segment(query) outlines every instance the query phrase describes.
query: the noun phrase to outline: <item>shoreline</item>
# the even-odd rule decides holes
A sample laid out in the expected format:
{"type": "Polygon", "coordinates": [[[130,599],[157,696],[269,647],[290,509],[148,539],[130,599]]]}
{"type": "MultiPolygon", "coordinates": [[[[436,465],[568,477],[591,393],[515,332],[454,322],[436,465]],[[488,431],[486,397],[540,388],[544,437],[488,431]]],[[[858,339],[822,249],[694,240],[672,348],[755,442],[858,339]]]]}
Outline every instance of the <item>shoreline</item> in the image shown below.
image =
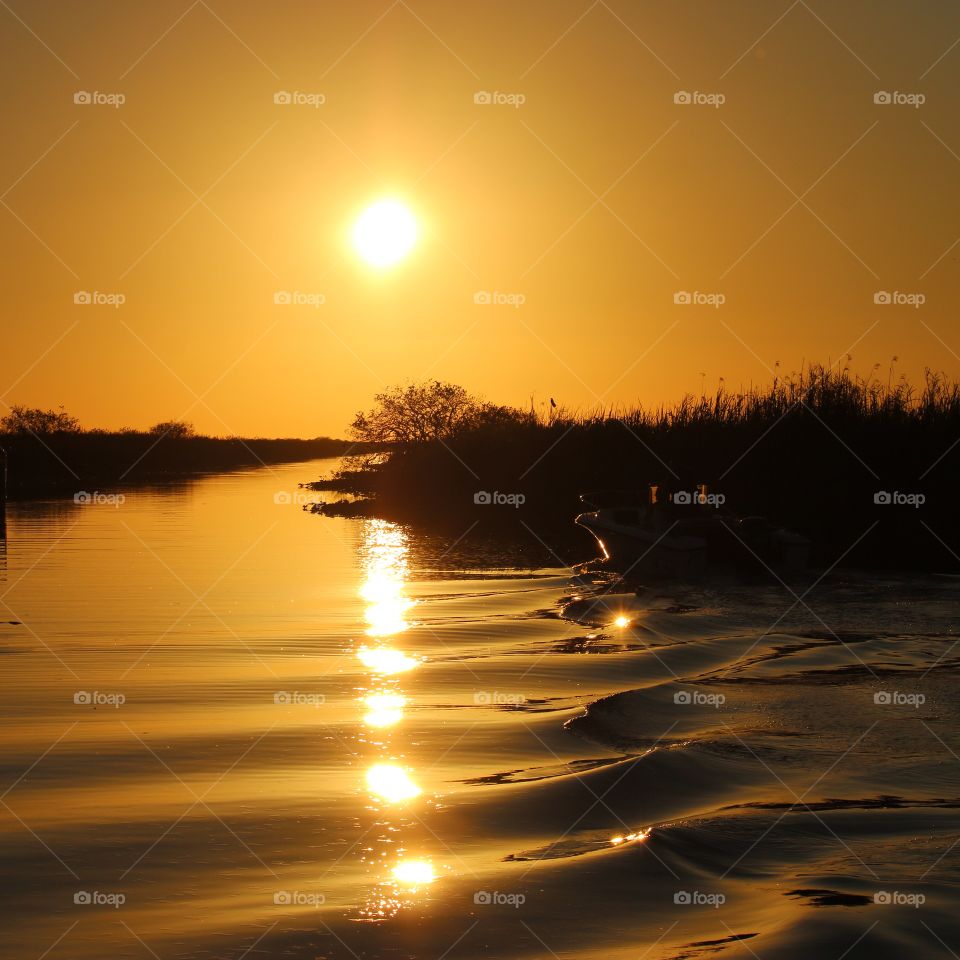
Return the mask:
{"type": "Polygon", "coordinates": [[[149,434],[91,433],[0,436],[0,446],[6,453],[6,497],[0,490],[0,503],[75,495],[79,492],[101,489],[123,488],[156,482],[169,482],[214,473],[259,466],[340,457],[358,449],[358,444],[332,438],[290,439],[191,437],[156,437],[149,434]]]}

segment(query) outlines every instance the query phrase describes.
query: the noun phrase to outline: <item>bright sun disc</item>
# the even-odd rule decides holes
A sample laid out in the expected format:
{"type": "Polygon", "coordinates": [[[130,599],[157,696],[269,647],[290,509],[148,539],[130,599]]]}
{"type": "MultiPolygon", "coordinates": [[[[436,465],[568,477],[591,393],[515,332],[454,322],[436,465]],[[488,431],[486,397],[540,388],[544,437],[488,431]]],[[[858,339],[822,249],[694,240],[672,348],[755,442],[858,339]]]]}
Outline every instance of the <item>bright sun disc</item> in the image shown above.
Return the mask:
{"type": "Polygon", "coordinates": [[[372,266],[385,267],[395,264],[406,256],[415,244],[417,236],[417,225],[414,216],[406,206],[396,200],[382,200],[373,204],[362,213],[353,228],[353,244],[362,259],[372,266]]]}

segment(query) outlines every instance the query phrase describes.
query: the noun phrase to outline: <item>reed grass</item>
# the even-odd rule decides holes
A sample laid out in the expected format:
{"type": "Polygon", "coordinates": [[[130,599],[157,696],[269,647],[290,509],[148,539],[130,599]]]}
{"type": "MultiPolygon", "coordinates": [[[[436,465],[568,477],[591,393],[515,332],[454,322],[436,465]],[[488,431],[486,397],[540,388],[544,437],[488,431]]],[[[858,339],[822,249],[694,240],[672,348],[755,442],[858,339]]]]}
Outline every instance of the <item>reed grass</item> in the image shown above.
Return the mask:
{"type": "Polygon", "coordinates": [[[323,486],[365,496],[368,511],[392,519],[444,526],[454,530],[473,524],[526,530],[564,553],[582,492],[599,489],[641,489],[653,482],[684,490],[705,481],[740,514],[762,514],[812,537],[821,563],[839,561],[910,567],[960,565],[960,514],[956,489],[960,464],[960,384],[930,370],[919,387],[876,368],[865,378],[847,368],[813,365],[800,372],[748,390],[729,391],[723,383],[712,395],[688,396],[673,406],[607,407],[581,411],[561,407],[544,412],[497,407],[486,417],[441,439],[399,446],[389,457],[355,459],[323,486]],[[517,509],[474,503],[478,491],[523,494],[525,503],[517,509]],[[924,495],[924,505],[910,508],[874,502],[882,491],[924,495]]]}

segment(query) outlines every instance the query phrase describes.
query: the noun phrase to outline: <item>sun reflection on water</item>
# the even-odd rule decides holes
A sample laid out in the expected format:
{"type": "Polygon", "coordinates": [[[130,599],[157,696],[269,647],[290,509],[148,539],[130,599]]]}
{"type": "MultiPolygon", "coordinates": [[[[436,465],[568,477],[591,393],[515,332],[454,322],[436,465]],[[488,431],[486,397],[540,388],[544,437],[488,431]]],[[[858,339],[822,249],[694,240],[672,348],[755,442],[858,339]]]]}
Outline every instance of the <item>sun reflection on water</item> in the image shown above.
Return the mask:
{"type": "Polygon", "coordinates": [[[360,908],[359,917],[363,921],[376,923],[393,918],[405,907],[413,905],[423,888],[433,883],[437,878],[436,872],[431,862],[425,859],[403,859],[396,863],[390,871],[390,878],[381,882],[360,908]]]}
{"type": "Polygon", "coordinates": [[[408,547],[406,534],[400,527],[382,520],[369,520],[365,528],[363,561],[365,578],[359,594],[366,603],[365,618],[367,625],[366,634],[371,637],[389,637],[408,629],[407,612],[415,603],[404,594],[408,570],[408,547]]]}
{"type": "Polygon", "coordinates": [[[410,859],[401,861],[394,866],[392,873],[395,880],[406,887],[413,888],[431,883],[437,878],[432,864],[426,860],[410,859]]]}
{"type": "MultiPolygon", "coordinates": [[[[366,669],[379,678],[394,677],[417,667],[421,660],[389,645],[391,638],[412,626],[407,617],[415,602],[406,595],[409,572],[407,535],[398,525],[373,519],[365,524],[362,552],[363,580],[358,591],[364,602],[365,634],[374,642],[358,647],[357,656],[366,669]]],[[[437,878],[430,859],[406,858],[397,846],[401,834],[410,826],[409,822],[386,819],[377,822],[384,833],[361,855],[378,878],[375,887],[360,906],[359,919],[369,922],[378,922],[395,916],[405,907],[414,903],[419,891],[437,878]]],[[[366,726],[386,730],[381,739],[369,741],[379,748],[365,774],[365,785],[370,794],[393,807],[414,800],[423,792],[406,769],[395,762],[397,743],[388,746],[396,735],[392,729],[403,719],[407,698],[397,688],[399,680],[377,679],[368,687],[360,701],[367,710],[361,719],[366,726]]],[[[375,808],[382,814],[385,808],[378,804],[375,808]]]]}
{"type": "Polygon", "coordinates": [[[648,839],[652,832],[652,828],[646,828],[624,835],[617,835],[610,839],[610,843],[615,846],[630,842],[642,842],[648,839]]]}
{"type": "Polygon", "coordinates": [[[406,771],[400,766],[390,763],[379,763],[374,765],[367,771],[366,780],[368,788],[373,794],[390,803],[397,803],[417,797],[422,791],[410,778],[406,771]]]}
{"type": "Polygon", "coordinates": [[[358,650],[357,655],[364,666],[379,674],[390,675],[409,671],[417,665],[417,660],[395,649],[386,647],[372,648],[364,646],[358,650]]]}
{"type": "Polygon", "coordinates": [[[385,885],[385,891],[369,897],[360,909],[360,919],[370,922],[376,922],[391,919],[396,916],[404,905],[404,901],[395,895],[395,885],[385,885]]]}
{"type": "Polygon", "coordinates": [[[387,692],[378,692],[367,695],[363,700],[368,709],[363,721],[369,726],[379,728],[393,727],[403,719],[403,713],[407,698],[399,694],[387,692]]]}

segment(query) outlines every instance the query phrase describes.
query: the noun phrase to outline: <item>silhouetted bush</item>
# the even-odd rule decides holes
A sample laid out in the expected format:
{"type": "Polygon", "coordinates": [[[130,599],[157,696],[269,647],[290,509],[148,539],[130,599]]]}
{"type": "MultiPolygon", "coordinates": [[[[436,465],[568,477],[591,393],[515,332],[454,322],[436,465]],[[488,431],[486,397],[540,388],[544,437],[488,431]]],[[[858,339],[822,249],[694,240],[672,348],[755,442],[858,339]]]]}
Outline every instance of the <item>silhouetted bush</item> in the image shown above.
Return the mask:
{"type": "Polygon", "coordinates": [[[81,430],[79,421],[65,412],[62,406],[57,410],[25,407],[21,405],[15,405],[9,408],[9,413],[0,419],[0,434],[48,434],[64,432],[75,433],[81,430]]]}
{"type": "Polygon", "coordinates": [[[192,423],[184,421],[171,420],[158,423],[149,429],[149,433],[159,436],[181,439],[180,438],[195,436],[196,432],[192,423]]]}

